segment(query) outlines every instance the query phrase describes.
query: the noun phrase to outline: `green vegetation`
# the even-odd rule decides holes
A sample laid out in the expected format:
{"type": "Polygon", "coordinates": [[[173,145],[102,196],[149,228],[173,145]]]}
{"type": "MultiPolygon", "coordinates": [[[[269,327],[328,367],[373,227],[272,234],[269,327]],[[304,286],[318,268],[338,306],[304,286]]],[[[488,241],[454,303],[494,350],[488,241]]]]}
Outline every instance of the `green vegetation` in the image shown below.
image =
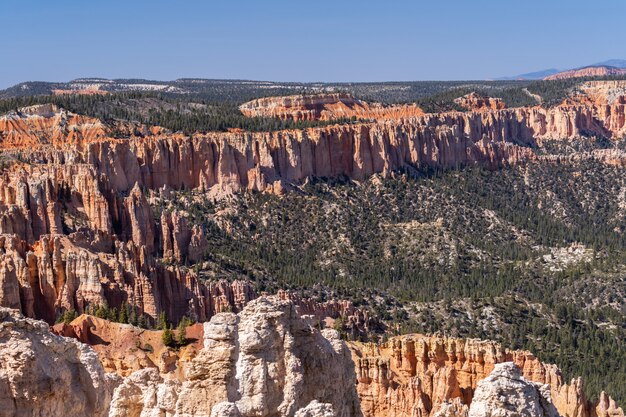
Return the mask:
{"type": "MultiPolygon", "coordinates": [[[[589,160],[572,163],[537,163],[499,171],[471,168],[449,171],[419,171],[382,180],[374,179],[359,185],[340,180],[312,180],[300,189],[280,197],[264,194],[250,194],[222,203],[203,202],[187,191],[165,203],[188,211],[190,221],[204,227],[211,249],[205,260],[212,266],[195,269],[206,279],[239,276],[254,280],[262,291],[288,287],[320,300],[335,298],[349,299],[401,331],[442,332],[449,335],[495,339],[510,347],[530,349],[543,360],[558,364],[569,378],[578,375],[586,377],[588,393],[594,397],[604,388],[619,401],[626,398],[626,389],[620,383],[626,376],[626,311],[623,301],[626,297],[626,222],[619,198],[626,186],[622,169],[589,160]]],[[[335,322],[336,328],[349,338],[341,321],[335,322]]]]}
{"type": "Polygon", "coordinates": [[[238,105],[227,102],[190,102],[187,97],[166,96],[154,93],[125,92],[108,95],[73,95],[51,96],[30,96],[0,100],[0,114],[19,109],[26,106],[51,103],[75,113],[97,118],[106,121],[122,120],[163,127],[175,132],[192,133],[214,131],[226,131],[230,129],[240,129],[250,131],[273,131],[287,129],[299,129],[336,124],[354,123],[357,119],[339,119],[331,121],[295,121],[264,117],[247,118],[239,111],[238,105]]]}
{"type": "Polygon", "coordinates": [[[169,325],[169,323],[163,330],[162,335],[161,333],[161,338],[163,345],[170,347],[174,347],[175,345],[174,335],[169,325]]]}

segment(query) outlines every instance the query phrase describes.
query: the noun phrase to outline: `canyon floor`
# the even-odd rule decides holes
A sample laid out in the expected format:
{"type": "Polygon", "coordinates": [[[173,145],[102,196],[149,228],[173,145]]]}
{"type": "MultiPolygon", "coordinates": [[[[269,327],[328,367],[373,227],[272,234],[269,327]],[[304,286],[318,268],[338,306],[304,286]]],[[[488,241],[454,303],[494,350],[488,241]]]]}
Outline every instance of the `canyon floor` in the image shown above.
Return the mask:
{"type": "Polygon", "coordinates": [[[622,416],[626,395],[626,81],[620,76],[538,81],[300,85],[179,80],[150,91],[156,82],[78,80],[68,83],[25,84],[0,93],[0,306],[20,311],[3,310],[1,353],[17,367],[0,367],[0,405],[13,406],[46,396],[45,387],[57,381],[91,408],[64,409],[60,402],[48,409],[49,414],[101,415],[381,416],[490,415],[502,390],[529,401],[527,415],[622,416]],[[36,376],[49,366],[42,362],[34,372],[11,349],[28,339],[35,356],[55,342],[55,361],[76,363],[45,381],[36,376]],[[180,326],[181,343],[162,344],[164,328],[180,326]],[[77,390],[74,376],[88,377],[95,390],[77,390]],[[39,390],[19,398],[16,393],[34,379],[39,390]],[[55,337],[42,321],[55,333],[80,342],[55,337]]]}

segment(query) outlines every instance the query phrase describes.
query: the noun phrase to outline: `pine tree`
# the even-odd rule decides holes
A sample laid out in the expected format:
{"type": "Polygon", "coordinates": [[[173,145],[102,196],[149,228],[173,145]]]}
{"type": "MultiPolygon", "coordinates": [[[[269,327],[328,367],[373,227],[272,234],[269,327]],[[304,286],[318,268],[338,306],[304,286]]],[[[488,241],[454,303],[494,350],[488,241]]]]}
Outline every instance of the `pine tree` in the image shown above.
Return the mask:
{"type": "Polygon", "coordinates": [[[120,323],[126,324],[128,323],[129,315],[129,307],[128,305],[125,301],[120,308],[117,320],[120,323]]]}
{"type": "Polygon", "coordinates": [[[131,325],[136,326],[138,325],[138,319],[136,310],[134,306],[133,305],[130,309],[128,316],[128,321],[131,325]]]}
{"type": "Polygon", "coordinates": [[[177,335],[176,340],[177,344],[181,346],[186,344],[187,339],[186,338],[186,333],[187,321],[185,316],[180,322],[177,329],[177,335]]]}
{"type": "Polygon", "coordinates": [[[102,305],[98,305],[96,308],[95,312],[95,316],[99,318],[106,318],[108,312],[106,307],[102,305]]]}
{"type": "Polygon", "coordinates": [[[159,315],[157,320],[156,329],[159,330],[164,330],[168,327],[168,323],[167,316],[164,310],[159,315]]]}
{"type": "Polygon", "coordinates": [[[144,315],[145,314],[140,314],[137,319],[137,326],[141,328],[146,329],[148,328],[148,323],[144,315]]]}
{"type": "Polygon", "coordinates": [[[162,336],[162,343],[166,346],[170,347],[174,345],[174,336],[172,331],[169,326],[170,325],[166,325],[165,329],[164,329],[161,338],[162,336]]]}

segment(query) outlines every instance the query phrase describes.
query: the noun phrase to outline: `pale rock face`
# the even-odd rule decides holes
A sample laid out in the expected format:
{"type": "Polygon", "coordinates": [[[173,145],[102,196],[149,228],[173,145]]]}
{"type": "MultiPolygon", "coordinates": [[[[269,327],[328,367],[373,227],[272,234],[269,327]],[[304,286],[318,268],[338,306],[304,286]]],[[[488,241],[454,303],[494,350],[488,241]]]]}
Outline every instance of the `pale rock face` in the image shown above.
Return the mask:
{"type": "Polygon", "coordinates": [[[469,409],[469,417],[559,417],[557,410],[552,403],[548,386],[530,382],[523,378],[520,370],[511,361],[496,365],[488,377],[479,382],[469,409]]]}
{"type": "Polygon", "coordinates": [[[38,417],[42,416],[81,417],[106,417],[111,399],[111,392],[118,381],[116,377],[106,375],[94,351],[88,346],[71,339],[61,337],[50,333],[48,325],[43,322],[25,318],[15,310],[0,308],[0,417],[38,417]]]}
{"type": "Polygon", "coordinates": [[[267,416],[312,417],[347,417],[360,415],[359,401],[356,393],[354,368],[349,351],[336,332],[331,330],[320,332],[298,315],[292,303],[272,298],[262,297],[249,303],[238,316],[232,313],[220,313],[204,326],[204,347],[187,366],[183,383],[162,380],[157,371],[142,370],[132,375],[116,390],[111,408],[111,416],[119,417],[164,415],[180,417],[263,417],[267,416]]]}
{"type": "Polygon", "coordinates": [[[160,417],[173,416],[175,412],[176,402],[180,388],[180,383],[177,381],[164,381],[156,368],[147,368],[136,372],[124,379],[124,381],[116,390],[112,399],[109,417],[160,417]]]}
{"type": "Polygon", "coordinates": [[[433,417],[467,417],[468,415],[469,409],[467,405],[462,403],[459,398],[457,398],[441,403],[438,409],[433,413],[433,417]]]}
{"type": "Polygon", "coordinates": [[[334,417],[335,415],[332,405],[324,403],[321,403],[315,400],[314,400],[305,407],[301,409],[296,412],[295,417],[334,417]]]}

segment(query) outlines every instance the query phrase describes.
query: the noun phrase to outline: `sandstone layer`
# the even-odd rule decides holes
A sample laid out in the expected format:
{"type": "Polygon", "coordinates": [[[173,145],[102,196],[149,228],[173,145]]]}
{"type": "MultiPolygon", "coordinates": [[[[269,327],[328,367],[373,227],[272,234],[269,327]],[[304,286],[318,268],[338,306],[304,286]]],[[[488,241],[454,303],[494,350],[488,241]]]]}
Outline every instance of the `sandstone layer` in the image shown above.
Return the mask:
{"type": "Polygon", "coordinates": [[[531,352],[506,350],[496,343],[470,339],[459,339],[417,335],[407,335],[393,338],[380,345],[372,344],[350,343],[357,375],[357,387],[364,417],[386,417],[452,415],[462,414],[474,399],[479,381],[484,380],[499,363],[513,362],[526,380],[549,386],[549,392],[552,403],[562,417],[609,417],[624,416],[623,411],[603,393],[598,404],[591,404],[584,395],[581,378],[574,379],[568,384],[564,381],[559,369],[554,365],[542,364],[531,352]]]}
{"type": "Polygon", "coordinates": [[[425,114],[417,105],[404,105],[384,106],[378,103],[370,103],[356,99],[348,93],[335,93],[331,94],[301,95],[279,97],[271,97],[256,99],[243,104],[239,108],[242,113],[248,117],[270,117],[282,119],[299,121],[308,120],[331,120],[357,118],[355,119],[373,119],[378,120],[407,118],[419,116],[425,114]]]}

